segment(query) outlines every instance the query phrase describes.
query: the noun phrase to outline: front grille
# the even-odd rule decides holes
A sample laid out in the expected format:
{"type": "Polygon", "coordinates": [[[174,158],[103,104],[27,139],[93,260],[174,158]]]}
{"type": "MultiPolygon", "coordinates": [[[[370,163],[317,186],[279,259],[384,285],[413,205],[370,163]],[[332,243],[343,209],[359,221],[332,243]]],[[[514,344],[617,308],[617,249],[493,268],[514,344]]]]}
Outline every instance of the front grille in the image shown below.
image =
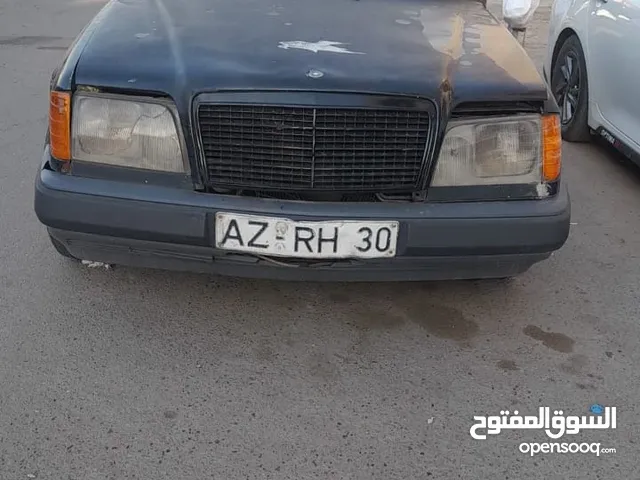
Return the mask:
{"type": "Polygon", "coordinates": [[[198,109],[198,119],[202,145],[210,186],[243,188],[263,190],[318,191],[411,191],[418,190],[429,136],[430,116],[427,111],[405,110],[331,108],[211,104],[201,104],[198,109]]]}
{"type": "MultiPolygon", "coordinates": [[[[246,190],[242,190],[242,196],[249,197],[273,199],[281,200],[298,201],[329,202],[339,202],[358,203],[377,202],[386,201],[385,195],[369,192],[353,193],[331,192],[315,192],[303,193],[292,191],[266,191],[246,190]]],[[[234,191],[229,192],[213,190],[217,194],[236,196],[239,194],[234,191]]]]}

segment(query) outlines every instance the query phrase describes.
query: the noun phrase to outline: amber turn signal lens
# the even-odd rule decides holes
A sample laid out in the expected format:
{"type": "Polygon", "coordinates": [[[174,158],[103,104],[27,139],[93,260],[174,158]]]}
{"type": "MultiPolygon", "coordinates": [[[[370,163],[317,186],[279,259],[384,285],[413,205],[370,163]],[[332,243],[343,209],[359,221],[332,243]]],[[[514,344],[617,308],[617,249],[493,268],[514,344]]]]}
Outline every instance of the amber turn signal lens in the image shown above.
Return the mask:
{"type": "Polygon", "coordinates": [[[561,147],[562,143],[560,121],[559,115],[552,114],[543,116],[542,121],[543,166],[543,175],[544,181],[549,182],[557,180],[560,174],[561,166],[561,147]]]}
{"type": "Polygon", "coordinates": [[[71,98],[70,93],[53,91],[50,94],[49,125],[50,137],[51,155],[58,160],[67,161],[71,159],[71,142],[70,127],[71,105],[71,98]]]}

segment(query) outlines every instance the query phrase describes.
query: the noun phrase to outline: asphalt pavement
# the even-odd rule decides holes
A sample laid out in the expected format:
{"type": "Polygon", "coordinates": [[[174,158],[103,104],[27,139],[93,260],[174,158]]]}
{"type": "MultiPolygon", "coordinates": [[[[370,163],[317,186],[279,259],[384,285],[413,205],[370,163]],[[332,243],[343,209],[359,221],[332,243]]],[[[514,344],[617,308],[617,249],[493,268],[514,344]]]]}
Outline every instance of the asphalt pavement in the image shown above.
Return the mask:
{"type": "MultiPolygon", "coordinates": [[[[640,171],[609,150],[597,145],[565,144],[563,158],[573,206],[571,234],[565,248],[512,282],[447,282],[407,284],[308,284],[249,280],[132,269],[88,269],[56,255],[33,211],[33,183],[39,166],[46,125],[49,75],[74,37],[105,2],[58,0],[0,0],[0,480],[212,479],[638,479],[640,297],[640,171]],[[532,457],[519,452],[519,443],[550,441],[543,432],[511,430],[476,441],[468,434],[475,415],[496,415],[504,408],[535,415],[541,405],[584,416],[593,403],[617,407],[617,429],[584,431],[568,441],[601,443],[602,448],[616,448],[613,454],[540,454],[532,457]]],[[[534,32],[532,48],[541,46],[534,32]]]]}

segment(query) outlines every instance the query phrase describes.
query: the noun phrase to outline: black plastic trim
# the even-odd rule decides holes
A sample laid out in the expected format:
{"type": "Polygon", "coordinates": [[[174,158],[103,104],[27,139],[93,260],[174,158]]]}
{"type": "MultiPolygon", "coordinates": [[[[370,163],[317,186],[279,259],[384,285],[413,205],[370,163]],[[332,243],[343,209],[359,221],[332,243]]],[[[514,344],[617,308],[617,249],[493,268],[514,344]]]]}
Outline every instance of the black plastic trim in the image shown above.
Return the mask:
{"type": "Polygon", "coordinates": [[[637,152],[624,142],[614,135],[608,130],[602,126],[597,128],[596,133],[603,141],[610,145],[622,154],[628,159],[636,164],[640,167],[640,153],[637,152]]]}
{"type": "Polygon", "coordinates": [[[461,202],[484,201],[512,201],[529,199],[530,200],[546,198],[557,194],[559,190],[559,181],[551,183],[538,185],[528,184],[502,185],[467,186],[447,187],[431,187],[428,192],[427,202],[461,202]],[[540,194],[538,188],[543,188],[545,192],[544,196],[540,194]]]}

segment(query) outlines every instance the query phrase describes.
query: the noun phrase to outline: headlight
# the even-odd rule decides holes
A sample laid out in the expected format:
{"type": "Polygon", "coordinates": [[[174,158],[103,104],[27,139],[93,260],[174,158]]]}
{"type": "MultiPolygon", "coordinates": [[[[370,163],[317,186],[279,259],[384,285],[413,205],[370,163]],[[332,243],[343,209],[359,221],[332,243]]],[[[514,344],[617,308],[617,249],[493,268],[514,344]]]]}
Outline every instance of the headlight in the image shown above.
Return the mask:
{"type": "Polygon", "coordinates": [[[543,151],[541,125],[542,121],[540,115],[525,115],[527,116],[460,121],[452,122],[443,142],[431,186],[506,185],[504,184],[536,184],[542,182],[542,163],[543,151]]]}
{"type": "Polygon", "coordinates": [[[77,160],[89,162],[169,172],[187,172],[187,167],[184,158],[177,123],[177,115],[174,108],[165,101],[127,99],[80,94],[76,94],[73,99],[72,130],[72,157],[77,160]]]}

